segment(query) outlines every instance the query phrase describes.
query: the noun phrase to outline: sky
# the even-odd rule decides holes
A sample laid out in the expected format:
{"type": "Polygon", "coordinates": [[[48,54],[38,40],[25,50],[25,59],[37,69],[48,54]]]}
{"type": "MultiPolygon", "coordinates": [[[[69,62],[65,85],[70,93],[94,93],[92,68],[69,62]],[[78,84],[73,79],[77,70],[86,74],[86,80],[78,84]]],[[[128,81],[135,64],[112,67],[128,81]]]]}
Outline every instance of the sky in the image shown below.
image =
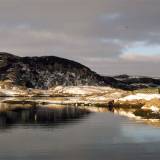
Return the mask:
{"type": "Polygon", "coordinates": [[[53,55],[77,61],[89,67],[98,73],[105,75],[111,75],[126,74],[135,75],[156,76],[160,76],[159,67],[160,69],[160,0],[0,0],[0,52],[7,52],[21,56],[32,56],[53,55]]]}

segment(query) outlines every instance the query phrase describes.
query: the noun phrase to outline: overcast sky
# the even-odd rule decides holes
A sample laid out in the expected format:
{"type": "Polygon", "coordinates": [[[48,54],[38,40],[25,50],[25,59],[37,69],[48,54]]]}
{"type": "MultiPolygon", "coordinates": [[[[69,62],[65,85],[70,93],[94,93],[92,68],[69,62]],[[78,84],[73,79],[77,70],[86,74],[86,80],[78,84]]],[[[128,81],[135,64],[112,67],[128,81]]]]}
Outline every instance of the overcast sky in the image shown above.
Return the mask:
{"type": "Polygon", "coordinates": [[[99,73],[107,75],[125,74],[140,75],[145,75],[160,76],[160,13],[160,0],[0,0],[0,51],[12,53],[21,56],[30,56],[53,55],[71,59],[82,63],[88,66],[93,70],[99,73]]]}

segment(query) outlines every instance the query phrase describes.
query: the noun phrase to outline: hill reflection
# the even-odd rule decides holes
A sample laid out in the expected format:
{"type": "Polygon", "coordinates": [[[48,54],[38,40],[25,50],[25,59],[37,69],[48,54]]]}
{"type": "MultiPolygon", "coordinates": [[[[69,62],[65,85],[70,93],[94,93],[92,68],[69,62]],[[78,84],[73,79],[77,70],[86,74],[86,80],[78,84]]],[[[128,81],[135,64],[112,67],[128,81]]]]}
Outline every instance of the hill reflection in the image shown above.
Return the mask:
{"type": "Polygon", "coordinates": [[[81,108],[69,106],[62,107],[64,106],[58,107],[53,107],[51,108],[47,107],[33,106],[28,108],[20,107],[13,108],[10,110],[6,110],[0,111],[0,127],[1,129],[6,128],[17,125],[26,126],[49,126],[51,127],[57,125],[63,125],[68,123],[72,123],[82,119],[90,113],[90,111],[84,108],[81,108]]]}

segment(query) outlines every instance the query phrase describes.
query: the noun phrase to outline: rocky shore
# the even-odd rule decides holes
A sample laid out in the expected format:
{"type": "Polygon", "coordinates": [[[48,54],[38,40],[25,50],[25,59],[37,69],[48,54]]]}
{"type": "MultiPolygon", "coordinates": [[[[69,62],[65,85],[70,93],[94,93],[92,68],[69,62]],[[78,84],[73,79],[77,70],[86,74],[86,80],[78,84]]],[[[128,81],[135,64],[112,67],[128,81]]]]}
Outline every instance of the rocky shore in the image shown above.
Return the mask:
{"type": "Polygon", "coordinates": [[[57,105],[66,105],[81,106],[90,107],[105,108],[111,111],[123,110],[122,114],[131,117],[140,117],[144,119],[155,119],[160,120],[160,94],[156,93],[140,93],[140,90],[135,92],[130,91],[126,91],[109,87],[89,86],[65,86],[67,87],[61,86],[56,87],[49,90],[40,90],[36,89],[34,90],[20,91],[18,92],[16,88],[12,90],[1,90],[1,92],[4,91],[3,96],[1,95],[0,103],[1,107],[0,108],[5,108],[5,104],[14,107],[27,107],[35,105],[41,105],[45,107],[51,107],[57,105]],[[129,114],[124,114],[124,111],[128,111],[129,109],[129,114]]]}

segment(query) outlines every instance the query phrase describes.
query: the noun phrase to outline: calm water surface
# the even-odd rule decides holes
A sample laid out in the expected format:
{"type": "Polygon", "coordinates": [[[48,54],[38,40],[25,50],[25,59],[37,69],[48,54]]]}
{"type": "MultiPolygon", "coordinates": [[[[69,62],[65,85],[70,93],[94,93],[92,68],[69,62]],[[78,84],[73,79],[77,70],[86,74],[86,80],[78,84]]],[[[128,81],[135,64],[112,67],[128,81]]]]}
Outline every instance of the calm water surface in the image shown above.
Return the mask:
{"type": "Polygon", "coordinates": [[[160,128],[156,127],[132,120],[129,120],[128,118],[116,115],[110,112],[93,113],[86,109],[75,107],[56,107],[50,108],[36,107],[32,107],[29,109],[23,109],[19,108],[12,111],[2,111],[0,114],[0,160],[133,160],[146,160],[150,159],[156,160],[160,159],[160,128]]]}

